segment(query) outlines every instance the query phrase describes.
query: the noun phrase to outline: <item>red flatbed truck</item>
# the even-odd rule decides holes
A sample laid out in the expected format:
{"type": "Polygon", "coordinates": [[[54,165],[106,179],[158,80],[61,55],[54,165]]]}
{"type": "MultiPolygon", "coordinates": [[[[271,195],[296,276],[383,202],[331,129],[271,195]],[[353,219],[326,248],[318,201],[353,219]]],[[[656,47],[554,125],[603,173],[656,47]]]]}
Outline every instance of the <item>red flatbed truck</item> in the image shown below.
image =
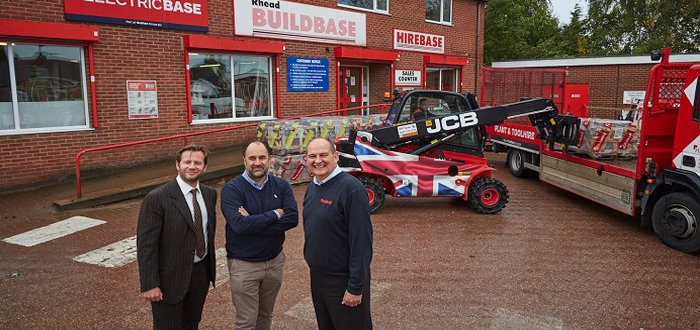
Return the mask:
{"type": "Polygon", "coordinates": [[[637,158],[632,160],[612,160],[608,161],[583,157],[568,151],[568,146],[557,141],[541,142],[540,162],[534,169],[540,173],[538,179],[604,205],[631,216],[640,215],[643,221],[650,221],[655,232],[664,244],[682,252],[691,253],[700,251],[700,233],[698,226],[700,211],[700,91],[698,84],[700,73],[700,64],[688,63],[669,63],[670,49],[666,48],[662,53],[651,57],[655,60],[662,59],[661,63],[654,66],[649,76],[642,114],[639,146],[637,158]]]}
{"type": "MultiPolygon", "coordinates": [[[[568,84],[566,69],[510,69],[485,67],[482,74],[480,106],[495,106],[519,101],[525,98],[547,98],[552,100],[561,114],[569,114],[582,118],[588,116],[588,84],[568,84]]],[[[486,127],[487,138],[492,144],[492,150],[496,152],[508,152],[506,164],[512,174],[518,177],[530,176],[538,170],[541,151],[541,146],[540,140],[536,138],[536,131],[526,118],[508,119],[500,125],[486,127]]]]}

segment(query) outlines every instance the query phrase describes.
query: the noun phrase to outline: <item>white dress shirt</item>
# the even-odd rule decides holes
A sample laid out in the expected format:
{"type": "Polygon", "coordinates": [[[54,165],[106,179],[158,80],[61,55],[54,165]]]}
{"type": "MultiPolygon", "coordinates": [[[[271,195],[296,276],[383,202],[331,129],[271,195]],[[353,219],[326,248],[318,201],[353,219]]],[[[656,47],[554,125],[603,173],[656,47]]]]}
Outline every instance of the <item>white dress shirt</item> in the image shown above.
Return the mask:
{"type": "MultiPolygon", "coordinates": [[[[208,215],[206,205],[203,198],[201,188],[200,190],[199,181],[194,188],[187,183],[178,175],[176,180],[184,196],[191,214],[191,219],[194,223],[194,209],[192,199],[192,189],[197,189],[197,197],[196,197],[202,213],[202,222],[204,233],[205,248],[205,252],[204,256],[205,258],[208,250],[208,215]]],[[[195,252],[194,258],[194,262],[198,262],[202,260],[202,258],[199,258],[195,252]]]]}

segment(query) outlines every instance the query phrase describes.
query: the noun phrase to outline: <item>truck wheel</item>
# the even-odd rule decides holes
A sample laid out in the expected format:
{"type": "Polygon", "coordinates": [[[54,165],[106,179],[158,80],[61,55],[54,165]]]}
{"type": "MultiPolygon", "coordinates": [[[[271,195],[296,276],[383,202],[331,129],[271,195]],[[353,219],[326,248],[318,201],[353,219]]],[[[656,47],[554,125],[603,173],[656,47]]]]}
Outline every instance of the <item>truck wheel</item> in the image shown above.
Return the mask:
{"type": "Polygon", "coordinates": [[[509,196],[508,190],[504,184],[498,180],[493,178],[484,177],[476,180],[470,184],[469,189],[468,202],[478,213],[487,214],[492,214],[500,212],[505,207],[508,202],[509,196]]]}
{"type": "Polygon", "coordinates": [[[655,205],[652,212],[652,223],[654,230],[664,244],[681,252],[690,253],[700,251],[700,233],[698,230],[698,222],[700,215],[700,205],[693,196],[687,193],[675,192],[662,197],[655,205]]]}
{"type": "Polygon", "coordinates": [[[367,176],[363,176],[358,178],[363,185],[366,189],[368,194],[370,210],[370,213],[375,213],[382,205],[384,201],[385,197],[385,193],[382,185],[378,179],[371,177],[367,176]]]}
{"type": "Polygon", "coordinates": [[[520,150],[511,148],[509,151],[507,161],[508,168],[510,169],[511,174],[516,177],[521,178],[526,177],[530,175],[531,171],[524,168],[525,160],[525,153],[520,150]]]}

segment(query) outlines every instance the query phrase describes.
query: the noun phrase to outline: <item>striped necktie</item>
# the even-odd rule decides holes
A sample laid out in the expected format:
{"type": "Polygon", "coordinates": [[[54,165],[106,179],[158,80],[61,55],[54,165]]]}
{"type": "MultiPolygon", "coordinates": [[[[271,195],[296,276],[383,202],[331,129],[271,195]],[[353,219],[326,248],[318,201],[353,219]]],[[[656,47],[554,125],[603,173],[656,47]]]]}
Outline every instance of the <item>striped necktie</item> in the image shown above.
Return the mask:
{"type": "Polygon", "coordinates": [[[195,226],[196,248],[196,253],[199,258],[203,258],[205,254],[205,242],[201,209],[197,199],[197,188],[191,190],[193,197],[192,203],[193,203],[195,226]]]}

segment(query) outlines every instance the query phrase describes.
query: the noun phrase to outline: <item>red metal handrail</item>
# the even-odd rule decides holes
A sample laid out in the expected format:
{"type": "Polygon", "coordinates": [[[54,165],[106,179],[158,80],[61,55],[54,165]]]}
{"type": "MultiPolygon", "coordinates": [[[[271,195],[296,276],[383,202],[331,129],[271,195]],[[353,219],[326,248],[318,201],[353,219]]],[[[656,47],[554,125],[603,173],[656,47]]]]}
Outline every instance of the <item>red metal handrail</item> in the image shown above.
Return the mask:
{"type": "MultiPolygon", "coordinates": [[[[77,193],[79,199],[82,195],[81,189],[80,160],[81,156],[86,153],[91,152],[107,150],[130,146],[176,139],[183,138],[184,142],[184,145],[187,145],[187,138],[191,136],[195,136],[220,132],[256,126],[260,123],[258,122],[253,123],[199,132],[182,134],[159,138],[112,145],[86,149],[79,152],[76,156],[75,161],[76,171],[77,193]]],[[[379,107],[380,113],[386,113],[386,108],[391,104],[378,104],[372,105],[340,109],[286,118],[279,118],[279,120],[290,119],[298,119],[304,117],[310,117],[324,115],[333,113],[337,115],[343,114],[347,114],[347,111],[367,109],[377,107],[379,107]]]]}

